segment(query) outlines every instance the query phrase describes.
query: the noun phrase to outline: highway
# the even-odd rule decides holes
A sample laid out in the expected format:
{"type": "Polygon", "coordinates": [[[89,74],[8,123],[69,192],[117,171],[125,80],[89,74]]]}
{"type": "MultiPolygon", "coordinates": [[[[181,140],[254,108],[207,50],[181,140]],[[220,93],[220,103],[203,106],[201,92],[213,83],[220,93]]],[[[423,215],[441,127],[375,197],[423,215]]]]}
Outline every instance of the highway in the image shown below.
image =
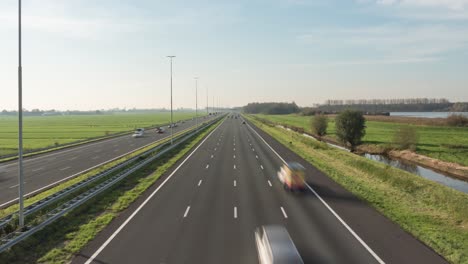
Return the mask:
{"type": "Polygon", "coordinates": [[[334,182],[298,156],[249,123],[243,125],[240,119],[228,118],[189,154],[180,161],[141,197],[108,226],[73,259],[72,263],[153,263],[162,264],[185,263],[258,263],[253,230],[262,225],[277,224],[286,226],[305,263],[447,263],[440,256],[334,182]],[[306,180],[310,187],[308,192],[301,194],[285,192],[275,174],[284,161],[299,161],[306,169],[306,180]]]}
{"type": "MultiPolygon", "coordinates": [[[[107,162],[118,157],[134,151],[139,148],[165,138],[170,137],[170,130],[166,125],[164,134],[159,134],[154,130],[150,130],[146,131],[144,137],[138,138],[134,138],[130,135],[125,135],[92,143],[90,143],[25,158],[23,162],[24,166],[25,188],[25,193],[37,192],[57,183],[73,177],[91,168],[107,162]]],[[[0,208],[18,200],[18,161],[10,161],[12,162],[0,163],[0,208]]],[[[179,124],[173,130],[173,134],[195,125],[196,120],[190,120],[179,124]]],[[[201,122],[208,120],[207,118],[199,118],[201,122]]]]}

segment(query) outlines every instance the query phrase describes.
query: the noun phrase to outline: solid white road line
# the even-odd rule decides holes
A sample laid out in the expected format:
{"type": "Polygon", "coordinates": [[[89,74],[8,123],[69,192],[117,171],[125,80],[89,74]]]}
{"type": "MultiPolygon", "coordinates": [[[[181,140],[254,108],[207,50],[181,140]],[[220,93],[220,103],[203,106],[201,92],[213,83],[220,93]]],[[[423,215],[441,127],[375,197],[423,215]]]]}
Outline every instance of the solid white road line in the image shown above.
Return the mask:
{"type": "Polygon", "coordinates": [[[234,217],[236,220],[237,216],[237,207],[234,207],[234,217]]]}
{"type": "Polygon", "coordinates": [[[207,164],[206,167],[207,170],[209,168],[209,164],[207,164]]]}
{"type": "Polygon", "coordinates": [[[42,166],[41,168],[33,169],[32,172],[36,172],[44,169],[42,166]]]}
{"type": "Polygon", "coordinates": [[[268,180],[268,183],[271,188],[272,186],[272,182],[271,184],[270,180],[268,180]]]}
{"type": "Polygon", "coordinates": [[[288,217],[283,207],[280,207],[284,217],[285,218],[287,219],[288,217]]]}
{"type": "Polygon", "coordinates": [[[198,184],[199,187],[202,183],[202,180],[200,180],[198,184]]]}
{"type": "MultiPolygon", "coordinates": [[[[336,213],[314,189],[306,183],[308,187],[313,193],[321,202],[338,220],[355,238],[380,264],[384,264],[385,262],[366,244],[354,231],[351,227],[349,227],[347,223],[336,213]]],[[[250,129],[266,144],[273,153],[277,155],[280,160],[286,165],[286,161],[269,145],[261,135],[248,124],[247,124],[250,129]]]]}
{"type": "Polygon", "coordinates": [[[234,187],[236,187],[236,181],[235,179],[233,183],[234,187]]]}
{"type": "Polygon", "coordinates": [[[186,218],[189,212],[190,208],[190,206],[188,206],[185,212],[183,217],[186,218]]]}
{"type": "Polygon", "coordinates": [[[159,186],[133,213],[129,216],[125,222],[121,224],[117,230],[104,242],[101,246],[85,263],[86,264],[90,264],[107,246],[136,215],[152,198],[165,184],[186,162],[200,147],[219,127],[219,126],[211,132],[192,152],[188,155],[186,159],[182,161],[182,162],[159,186]]]}
{"type": "Polygon", "coordinates": [[[61,171],[67,170],[71,168],[72,167],[67,167],[59,169],[61,171]]]}

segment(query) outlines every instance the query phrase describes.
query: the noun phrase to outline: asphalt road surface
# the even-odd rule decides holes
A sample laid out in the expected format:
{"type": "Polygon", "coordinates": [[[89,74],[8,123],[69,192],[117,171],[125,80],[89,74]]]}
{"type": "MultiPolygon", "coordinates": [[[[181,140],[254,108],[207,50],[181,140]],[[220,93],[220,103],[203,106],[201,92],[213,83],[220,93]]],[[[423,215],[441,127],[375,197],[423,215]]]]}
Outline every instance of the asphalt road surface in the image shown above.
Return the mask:
{"type": "Polygon", "coordinates": [[[277,224],[287,228],[305,263],[446,263],[437,254],[331,180],[295,154],[262,132],[238,119],[227,118],[224,122],[141,197],[99,234],[84,250],[74,258],[73,263],[151,263],[162,264],[185,263],[258,263],[254,234],[255,228],[262,225],[277,224]],[[298,161],[306,167],[306,178],[311,190],[302,194],[287,193],[276,178],[276,172],[283,163],[283,159],[289,161],[298,161]]]}
{"type": "MultiPolygon", "coordinates": [[[[44,188],[59,181],[72,177],[88,169],[135,150],[141,147],[170,136],[170,130],[166,125],[164,134],[159,134],[154,130],[146,130],[143,138],[134,138],[130,135],[126,135],[118,137],[47,153],[36,156],[25,158],[23,162],[24,167],[25,193],[30,193],[44,188]]],[[[18,196],[18,161],[11,161],[13,162],[0,163],[0,206],[16,201],[18,196]]],[[[191,120],[179,124],[173,129],[173,133],[181,131],[195,125],[195,120],[191,120]]],[[[208,118],[200,118],[200,122],[208,120],[208,118]]]]}

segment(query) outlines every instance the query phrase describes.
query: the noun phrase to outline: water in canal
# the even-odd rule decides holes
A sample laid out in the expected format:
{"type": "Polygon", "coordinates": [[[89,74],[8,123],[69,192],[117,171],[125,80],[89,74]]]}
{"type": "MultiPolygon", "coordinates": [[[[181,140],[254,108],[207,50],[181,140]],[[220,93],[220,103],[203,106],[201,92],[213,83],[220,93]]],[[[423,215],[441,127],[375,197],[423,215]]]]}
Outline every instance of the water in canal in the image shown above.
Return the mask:
{"type": "Polygon", "coordinates": [[[364,156],[369,159],[384,163],[391,166],[401,169],[439,183],[460,191],[465,192],[463,193],[468,193],[468,182],[449,177],[442,174],[426,168],[413,164],[408,163],[398,160],[392,159],[388,157],[381,155],[365,154],[364,156]]]}

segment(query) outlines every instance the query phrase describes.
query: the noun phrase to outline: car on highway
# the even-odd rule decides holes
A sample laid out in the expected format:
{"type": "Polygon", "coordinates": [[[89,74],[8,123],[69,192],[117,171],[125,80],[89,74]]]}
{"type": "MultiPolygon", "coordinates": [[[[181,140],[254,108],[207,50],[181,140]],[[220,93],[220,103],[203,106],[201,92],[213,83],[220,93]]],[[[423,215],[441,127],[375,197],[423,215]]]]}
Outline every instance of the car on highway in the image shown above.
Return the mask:
{"type": "Polygon", "coordinates": [[[164,129],[162,127],[158,127],[157,129],[156,127],[156,132],[160,134],[164,133],[164,129]]]}
{"type": "Polygon", "coordinates": [[[261,226],[255,230],[255,239],[259,262],[261,264],[302,264],[304,263],[297,249],[285,227],[277,225],[261,226]]]}
{"type": "Polygon", "coordinates": [[[137,128],[133,134],[132,137],[136,138],[143,137],[144,133],[144,128],[137,128]]]}
{"type": "Polygon", "coordinates": [[[281,167],[277,174],[278,179],[283,185],[286,190],[293,191],[302,191],[306,189],[306,184],[304,179],[305,177],[305,168],[300,164],[296,162],[288,162],[281,167]]]}

